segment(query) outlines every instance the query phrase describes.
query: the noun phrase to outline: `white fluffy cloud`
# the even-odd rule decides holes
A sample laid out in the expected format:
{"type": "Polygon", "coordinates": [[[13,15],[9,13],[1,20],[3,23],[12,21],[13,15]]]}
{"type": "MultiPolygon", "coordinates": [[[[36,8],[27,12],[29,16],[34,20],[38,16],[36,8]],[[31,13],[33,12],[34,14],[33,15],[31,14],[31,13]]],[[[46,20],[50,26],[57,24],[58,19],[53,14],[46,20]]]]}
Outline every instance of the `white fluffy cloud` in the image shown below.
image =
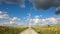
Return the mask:
{"type": "Polygon", "coordinates": [[[35,16],[35,20],[34,18],[33,21],[35,24],[40,22],[39,16],[35,16]]]}
{"type": "Polygon", "coordinates": [[[25,20],[27,24],[28,21],[28,25],[30,23],[32,25],[58,25],[59,23],[60,26],[60,24],[59,21],[60,23],[60,18],[51,17],[49,18],[42,19],[40,18],[44,16],[41,15],[41,16],[36,15],[38,16],[35,16],[35,18],[30,18],[32,17],[28,15],[27,19],[25,20]]]}
{"type": "Polygon", "coordinates": [[[5,13],[1,11],[0,12],[0,19],[6,19],[10,17],[5,13]]]}
{"type": "Polygon", "coordinates": [[[16,17],[14,17],[10,19],[10,24],[16,23],[16,25],[19,21],[20,23],[20,19],[16,17]]]}
{"type": "Polygon", "coordinates": [[[8,14],[5,12],[0,11],[0,25],[9,25],[7,24],[11,25],[15,24],[13,25],[17,24],[16,25],[20,24],[21,20],[20,22],[21,19],[17,17],[10,18],[8,14]]]}
{"type": "Polygon", "coordinates": [[[60,25],[60,18],[56,18],[52,17],[44,19],[39,18],[42,16],[35,16],[35,18],[31,18],[31,14],[30,13],[24,21],[17,17],[10,18],[8,14],[5,12],[0,11],[0,25],[29,25],[30,22],[32,26],[33,25],[60,25]]]}
{"type": "Polygon", "coordinates": [[[52,17],[50,18],[42,19],[37,16],[34,17],[36,18],[30,19],[30,23],[33,25],[38,25],[36,24],[41,25],[58,25],[59,24],[60,26],[60,18],[56,18],[52,17]]]}

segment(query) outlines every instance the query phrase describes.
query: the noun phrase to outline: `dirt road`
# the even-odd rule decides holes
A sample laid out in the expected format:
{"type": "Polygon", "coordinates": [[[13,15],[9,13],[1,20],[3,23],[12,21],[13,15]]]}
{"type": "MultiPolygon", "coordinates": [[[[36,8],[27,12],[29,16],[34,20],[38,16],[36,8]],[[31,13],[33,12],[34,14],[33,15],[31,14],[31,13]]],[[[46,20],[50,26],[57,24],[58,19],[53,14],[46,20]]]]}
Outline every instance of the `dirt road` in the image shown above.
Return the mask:
{"type": "Polygon", "coordinates": [[[18,34],[39,34],[32,29],[28,29],[24,31],[18,34]]]}

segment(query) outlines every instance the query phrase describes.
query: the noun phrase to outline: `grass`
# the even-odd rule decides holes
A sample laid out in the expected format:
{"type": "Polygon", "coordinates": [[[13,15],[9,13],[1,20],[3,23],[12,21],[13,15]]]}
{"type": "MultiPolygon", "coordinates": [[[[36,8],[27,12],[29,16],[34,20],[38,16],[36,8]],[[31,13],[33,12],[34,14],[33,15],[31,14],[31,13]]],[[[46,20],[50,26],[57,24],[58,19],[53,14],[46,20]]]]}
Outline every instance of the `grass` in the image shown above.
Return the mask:
{"type": "Polygon", "coordinates": [[[38,27],[33,27],[34,30],[40,34],[60,34],[60,26],[48,26],[50,27],[44,26],[40,26],[38,27]]]}
{"type": "Polygon", "coordinates": [[[10,27],[6,26],[0,26],[0,34],[18,34],[27,29],[27,27],[22,28],[12,27],[8,26],[10,27]]]}

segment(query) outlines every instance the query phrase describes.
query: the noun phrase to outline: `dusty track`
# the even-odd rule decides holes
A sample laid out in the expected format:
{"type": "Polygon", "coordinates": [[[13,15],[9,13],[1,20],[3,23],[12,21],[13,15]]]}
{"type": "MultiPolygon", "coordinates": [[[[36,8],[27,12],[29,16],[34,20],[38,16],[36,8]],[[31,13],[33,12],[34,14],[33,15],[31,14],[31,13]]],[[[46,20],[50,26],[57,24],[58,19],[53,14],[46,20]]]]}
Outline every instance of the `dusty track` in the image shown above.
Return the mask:
{"type": "Polygon", "coordinates": [[[28,29],[24,31],[18,34],[39,34],[32,29],[28,29]]]}

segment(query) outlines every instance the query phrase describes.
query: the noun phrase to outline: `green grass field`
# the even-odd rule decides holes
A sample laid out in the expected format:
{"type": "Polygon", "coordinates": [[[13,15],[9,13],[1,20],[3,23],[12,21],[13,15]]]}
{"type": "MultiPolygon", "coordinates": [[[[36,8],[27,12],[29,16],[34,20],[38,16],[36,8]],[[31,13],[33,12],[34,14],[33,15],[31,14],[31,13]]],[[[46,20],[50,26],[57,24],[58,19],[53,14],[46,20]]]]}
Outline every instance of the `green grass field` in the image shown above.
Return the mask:
{"type": "Polygon", "coordinates": [[[34,30],[40,34],[60,34],[60,26],[48,26],[50,27],[46,26],[38,26],[40,27],[36,26],[38,27],[33,27],[34,30]]]}
{"type": "Polygon", "coordinates": [[[18,34],[27,29],[27,27],[22,28],[12,27],[8,26],[10,27],[4,26],[0,26],[0,34],[18,34]]]}

